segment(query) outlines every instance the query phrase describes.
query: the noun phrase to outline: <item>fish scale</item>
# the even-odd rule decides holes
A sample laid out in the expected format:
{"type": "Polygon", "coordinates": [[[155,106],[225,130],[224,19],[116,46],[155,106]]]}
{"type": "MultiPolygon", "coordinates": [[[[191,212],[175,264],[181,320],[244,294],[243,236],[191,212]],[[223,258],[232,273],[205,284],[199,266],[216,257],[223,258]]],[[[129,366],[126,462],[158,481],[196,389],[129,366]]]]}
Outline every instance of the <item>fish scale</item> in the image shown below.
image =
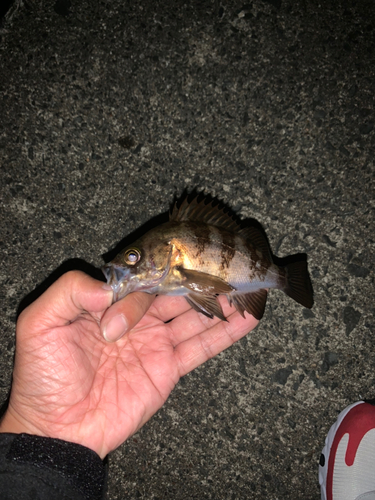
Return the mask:
{"type": "Polygon", "coordinates": [[[190,201],[186,197],[179,207],[175,204],[170,215],[170,221],[151,230],[134,243],[118,254],[113,261],[103,267],[103,271],[114,292],[114,300],[119,300],[135,290],[153,294],[176,295],[183,295],[193,308],[209,317],[216,316],[225,321],[221,307],[216,297],[223,293],[242,315],[247,312],[259,319],[263,316],[267,295],[267,289],[274,288],[281,290],[296,301],[306,307],[311,308],[313,304],[313,290],[308,272],[306,259],[300,259],[281,267],[275,264],[266,238],[260,229],[253,227],[242,228],[240,222],[224,208],[205,198],[201,199],[197,197],[190,201]]]}
{"type": "Polygon", "coordinates": [[[201,251],[195,253],[196,246],[194,236],[190,235],[189,239],[185,238],[186,229],[182,223],[179,230],[182,234],[179,238],[173,238],[172,243],[180,248],[184,258],[181,264],[185,269],[195,269],[198,263],[200,271],[218,276],[232,285],[238,290],[257,289],[261,286],[266,287],[276,287],[279,276],[279,268],[265,259],[260,251],[253,248],[241,237],[213,226],[202,225],[207,233],[206,243],[201,251]]]}

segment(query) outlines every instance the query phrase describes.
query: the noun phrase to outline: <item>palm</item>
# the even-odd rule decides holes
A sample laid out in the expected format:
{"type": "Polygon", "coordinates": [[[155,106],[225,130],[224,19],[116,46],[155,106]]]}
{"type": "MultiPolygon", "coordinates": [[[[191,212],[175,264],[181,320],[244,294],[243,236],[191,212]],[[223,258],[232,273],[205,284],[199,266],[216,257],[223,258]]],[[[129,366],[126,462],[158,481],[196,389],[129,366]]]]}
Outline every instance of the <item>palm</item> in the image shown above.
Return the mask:
{"type": "MultiPolygon", "coordinates": [[[[18,414],[26,414],[29,421],[39,433],[79,443],[92,448],[103,456],[118,446],[145,423],[163,404],[181,376],[230,345],[257,324],[254,318],[242,319],[223,302],[225,314],[232,313],[229,324],[216,319],[210,320],[190,309],[183,298],[158,297],[137,325],[116,343],[107,343],[100,334],[100,322],[106,309],[90,313],[82,311],[71,323],[40,329],[40,321],[28,321],[17,352],[12,393],[11,404],[18,414]],[[164,322],[172,317],[172,312],[177,315],[171,322],[164,322]]],[[[43,318],[45,325],[56,324],[52,311],[43,318]]]]}

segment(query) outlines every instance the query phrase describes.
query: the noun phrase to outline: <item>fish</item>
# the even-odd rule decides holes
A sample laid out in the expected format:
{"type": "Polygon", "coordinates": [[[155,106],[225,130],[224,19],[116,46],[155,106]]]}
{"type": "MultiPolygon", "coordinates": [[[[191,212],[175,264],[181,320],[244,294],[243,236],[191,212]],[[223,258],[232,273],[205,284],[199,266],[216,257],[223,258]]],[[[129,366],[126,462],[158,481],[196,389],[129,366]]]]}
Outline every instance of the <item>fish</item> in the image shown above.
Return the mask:
{"type": "Polygon", "coordinates": [[[191,308],[210,318],[216,317],[221,320],[227,321],[217,297],[225,294],[229,303],[245,318],[245,311],[259,320],[263,317],[269,289],[278,289],[306,308],[312,308],[314,302],[313,291],[306,259],[300,260],[283,265],[278,265],[274,263],[269,243],[262,230],[254,226],[243,226],[242,221],[226,206],[207,196],[197,196],[190,201],[188,194],[179,205],[176,201],[169,214],[169,221],[150,230],[132,244],[123,249],[112,261],[101,268],[113,291],[114,303],[132,292],[138,291],[160,295],[184,296],[191,308]]]}

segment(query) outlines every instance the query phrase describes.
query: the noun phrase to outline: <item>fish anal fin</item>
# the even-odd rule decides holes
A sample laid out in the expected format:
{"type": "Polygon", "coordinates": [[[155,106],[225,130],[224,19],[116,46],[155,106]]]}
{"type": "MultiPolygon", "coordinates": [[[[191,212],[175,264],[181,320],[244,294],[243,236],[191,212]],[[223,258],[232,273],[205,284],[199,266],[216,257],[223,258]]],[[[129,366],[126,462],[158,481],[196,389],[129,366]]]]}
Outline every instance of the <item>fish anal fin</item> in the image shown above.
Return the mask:
{"type": "Polygon", "coordinates": [[[224,315],[220,304],[218,301],[216,296],[212,296],[198,293],[189,293],[185,297],[190,306],[195,310],[199,312],[212,319],[215,316],[219,318],[220,320],[227,321],[224,315]]]}
{"type": "Polygon", "coordinates": [[[179,272],[184,279],[182,283],[184,287],[189,289],[194,292],[211,295],[222,294],[227,294],[235,290],[231,285],[224,280],[216,276],[198,271],[179,268],[179,272]]]}
{"type": "Polygon", "coordinates": [[[260,290],[253,292],[241,294],[239,293],[230,294],[228,298],[229,300],[241,314],[244,318],[244,311],[248,312],[248,313],[253,315],[256,319],[260,320],[263,316],[265,308],[267,297],[267,289],[260,289],[260,290]]]}

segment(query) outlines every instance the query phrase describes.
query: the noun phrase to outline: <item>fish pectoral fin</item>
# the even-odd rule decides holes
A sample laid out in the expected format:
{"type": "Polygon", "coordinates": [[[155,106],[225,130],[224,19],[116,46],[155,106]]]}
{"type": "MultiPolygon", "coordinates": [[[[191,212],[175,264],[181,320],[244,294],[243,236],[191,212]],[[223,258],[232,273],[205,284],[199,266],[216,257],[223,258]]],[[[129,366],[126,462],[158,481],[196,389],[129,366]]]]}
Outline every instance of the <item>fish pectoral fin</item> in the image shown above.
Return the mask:
{"type": "Polygon", "coordinates": [[[230,284],[218,277],[210,274],[194,270],[189,270],[181,268],[179,270],[183,278],[183,286],[193,291],[194,292],[211,295],[222,294],[227,294],[235,290],[230,284]]]}
{"type": "Polygon", "coordinates": [[[212,319],[215,316],[219,318],[220,320],[227,321],[224,315],[220,304],[215,296],[206,295],[198,293],[189,293],[185,297],[190,306],[195,310],[199,312],[212,319]]]}
{"type": "Polygon", "coordinates": [[[241,294],[238,293],[229,295],[228,298],[230,304],[232,303],[244,318],[244,311],[248,312],[248,313],[253,315],[256,319],[260,320],[263,316],[265,308],[267,297],[267,290],[263,289],[257,290],[259,291],[249,293],[241,294]]]}

